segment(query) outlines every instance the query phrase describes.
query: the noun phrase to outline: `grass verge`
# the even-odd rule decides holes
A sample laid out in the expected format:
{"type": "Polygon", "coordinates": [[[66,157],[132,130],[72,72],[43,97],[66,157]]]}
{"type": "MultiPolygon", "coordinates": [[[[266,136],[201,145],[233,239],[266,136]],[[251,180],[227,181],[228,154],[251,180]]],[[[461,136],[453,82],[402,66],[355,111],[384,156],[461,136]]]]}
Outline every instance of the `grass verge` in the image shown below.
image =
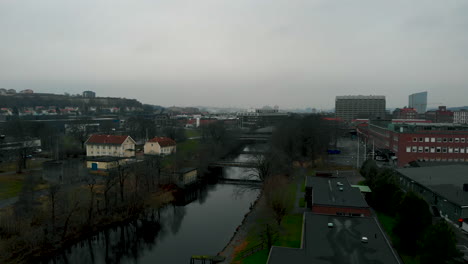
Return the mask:
{"type": "MultiPolygon", "coordinates": [[[[264,249],[249,256],[243,259],[241,257],[241,253],[250,248],[254,247],[262,242],[261,235],[263,229],[265,228],[266,224],[275,225],[275,224],[271,217],[266,216],[261,219],[257,219],[257,224],[251,228],[245,242],[244,242],[242,247],[237,253],[233,263],[241,263],[245,264],[258,263],[266,263],[270,249],[264,249]]],[[[295,248],[299,248],[301,244],[302,232],[302,224],[303,218],[302,214],[296,214],[290,213],[283,217],[280,227],[277,228],[277,238],[273,244],[274,246],[278,246],[295,248]]],[[[297,188],[297,182],[291,182],[286,189],[288,192],[287,196],[288,202],[288,206],[291,212],[295,205],[296,200],[295,200],[297,188]]]]}
{"type": "Polygon", "coordinates": [[[23,184],[24,179],[24,175],[14,174],[10,175],[6,175],[0,176],[0,200],[6,199],[17,196],[20,191],[21,191],[23,184]]]}
{"type": "MultiPolygon", "coordinates": [[[[380,212],[376,212],[378,219],[381,224],[383,228],[394,244],[397,238],[395,234],[393,233],[393,229],[396,223],[396,219],[394,217],[384,214],[380,212]]],[[[399,254],[405,264],[420,264],[419,257],[420,256],[410,256],[403,254],[402,255],[399,251],[399,254]]]]}

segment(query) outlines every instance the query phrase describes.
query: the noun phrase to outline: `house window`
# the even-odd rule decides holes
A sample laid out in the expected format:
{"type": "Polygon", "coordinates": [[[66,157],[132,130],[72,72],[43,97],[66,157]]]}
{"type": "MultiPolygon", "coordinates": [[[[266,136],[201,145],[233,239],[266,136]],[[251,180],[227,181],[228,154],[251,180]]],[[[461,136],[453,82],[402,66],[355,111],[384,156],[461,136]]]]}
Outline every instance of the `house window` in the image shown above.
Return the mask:
{"type": "Polygon", "coordinates": [[[442,142],[442,138],[437,138],[437,142],[439,143],[442,142]]]}
{"type": "Polygon", "coordinates": [[[447,153],[447,147],[443,147],[442,150],[443,153],[447,153]]]}
{"type": "Polygon", "coordinates": [[[431,153],[435,153],[435,147],[431,147],[430,150],[431,153]]]}
{"type": "Polygon", "coordinates": [[[412,148],[412,152],[417,152],[417,146],[413,146],[412,148]]]}
{"type": "Polygon", "coordinates": [[[417,138],[415,136],[413,139],[413,142],[417,142],[417,138]]]}
{"type": "Polygon", "coordinates": [[[431,138],[431,143],[434,143],[435,142],[435,138],[431,138]]]}
{"type": "Polygon", "coordinates": [[[426,137],[425,140],[426,144],[428,142],[430,142],[430,138],[426,137]]]}
{"type": "Polygon", "coordinates": [[[454,153],[459,153],[459,148],[454,148],[454,153]]]}
{"type": "Polygon", "coordinates": [[[421,146],[418,147],[418,152],[421,153],[423,152],[423,147],[421,146]]]}
{"type": "Polygon", "coordinates": [[[455,138],[455,143],[459,143],[459,138],[455,138]]]}
{"type": "Polygon", "coordinates": [[[419,139],[419,142],[423,142],[423,138],[421,136],[419,139]]]}
{"type": "Polygon", "coordinates": [[[441,151],[441,147],[437,147],[436,150],[437,153],[440,153],[441,151]]]}
{"type": "Polygon", "coordinates": [[[453,138],[449,138],[449,142],[453,142],[453,138]]]}
{"type": "Polygon", "coordinates": [[[460,153],[465,153],[465,148],[460,148],[460,153]]]}
{"type": "Polygon", "coordinates": [[[443,142],[447,142],[447,138],[443,138],[443,142]]]}
{"type": "Polygon", "coordinates": [[[428,153],[429,151],[429,147],[425,147],[424,150],[425,153],[428,153]]]}
{"type": "Polygon", "coordinates": [[[465,143],[465,138],[461,138],[461,143],[465,143]]]}
{"type": "Polygon", "coordinates": [[[451,147],[448,148],[448,153],[453,153],[453,148],[451,147]]]}

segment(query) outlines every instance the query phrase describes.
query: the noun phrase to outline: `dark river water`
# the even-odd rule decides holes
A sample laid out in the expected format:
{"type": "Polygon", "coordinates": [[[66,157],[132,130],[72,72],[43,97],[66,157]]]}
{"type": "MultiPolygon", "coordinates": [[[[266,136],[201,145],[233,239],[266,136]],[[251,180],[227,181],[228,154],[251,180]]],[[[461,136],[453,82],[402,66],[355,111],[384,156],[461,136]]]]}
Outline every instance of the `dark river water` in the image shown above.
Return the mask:
{"type": "MultiPolygon", "coordinates": [[[[89,239],[75,245],[56,257],[47,263],[181,263],[190,263],[191,255],[216,255],[226,245],[259,193],[259,189],[240,185],[218,183],[204,186],[187,195],[188,204],[179,206],[171,205],[149,214],[147,220],[140,220],[104,231],[89,239]]],[[[244,168],[225,168],[223,172],[225,178],[242,178],[249,170],[244,168]]],[[[235,158],[243,161],[252,158],[247,154],[242,154],[235,158]]]]}

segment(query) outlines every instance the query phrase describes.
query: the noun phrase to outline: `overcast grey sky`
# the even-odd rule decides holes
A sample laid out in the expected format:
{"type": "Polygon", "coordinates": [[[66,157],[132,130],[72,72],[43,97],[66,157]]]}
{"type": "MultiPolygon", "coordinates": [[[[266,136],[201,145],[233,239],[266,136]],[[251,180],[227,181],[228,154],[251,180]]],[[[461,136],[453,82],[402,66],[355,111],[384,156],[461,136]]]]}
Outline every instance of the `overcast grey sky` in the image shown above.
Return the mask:
{"type": "Polygon", "coordinates": [[[388,107],[401,107],[407,104],[408,94],[427,90],[429,103],[443,103],[449,106],[468,105],[468,0],[359,0],[84,0],[0,0],[0,88],[32,89],[38,92],[77,93],[90,89],[96,91],[99,96],[112,96],[134,98],[146,103],[168,106],[172,105],[243,106],[278,105],[282,108],[306,107],[333,108],[335,95],[362,94],[386,95],[388,107]]]}

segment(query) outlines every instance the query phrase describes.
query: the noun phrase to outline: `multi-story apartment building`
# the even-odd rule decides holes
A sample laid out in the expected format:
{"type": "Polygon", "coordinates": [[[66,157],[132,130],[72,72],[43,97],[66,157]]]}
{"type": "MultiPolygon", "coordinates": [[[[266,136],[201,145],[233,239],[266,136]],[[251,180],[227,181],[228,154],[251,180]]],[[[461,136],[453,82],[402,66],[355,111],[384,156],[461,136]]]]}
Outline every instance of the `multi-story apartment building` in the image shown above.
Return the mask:
{"type": "Polygon", "coordinates": [[[380,118],[384,118],[386,115],[386,105],[385,96],[365,96],[359,95],[357,96],[337,96],[335,103],[335,113],[336,117],[348,122],[352,121],[353,119],[360,118],[369,118],[373,119],[380,118]]]}
{"type": "Polygon", "coordinates": [[[358,127],[358,133],[364,136],[366,140],[376,148],[389,150],[394,153],[397,160],[397,166],[402,167],[413,161],[452,162],[468,162],[468,126],[459,124],[447,123],[395,123],[388,121],[379,120],[370,122],[369,127],[358,127]]]}
{"type": "Polygon", "coordinates": [[[454,118],[453,122],[455,123],[464,124],[468,124],[468,110],[464,109],[461,110],[453,112],[453,118],[454,118]]]}
{"type": "Polygon", "coordinates": [[[423,114],[426,112],[427,104],[427,92],[422,92],[418,93],[412,94],[409,96],[409,100],[408,107],[416,109],[417,113],[422,114],[423,114]]]}
{"type": "Polygon", "coordinates": [[[131,137],[127,135],[123,136],[113,135],[92,135],[85,143],[87,156],[92,157],[101,157],[103,156],[108,157],[112,157],[127,158],[135,156],[135,141],[131,137]]]}

